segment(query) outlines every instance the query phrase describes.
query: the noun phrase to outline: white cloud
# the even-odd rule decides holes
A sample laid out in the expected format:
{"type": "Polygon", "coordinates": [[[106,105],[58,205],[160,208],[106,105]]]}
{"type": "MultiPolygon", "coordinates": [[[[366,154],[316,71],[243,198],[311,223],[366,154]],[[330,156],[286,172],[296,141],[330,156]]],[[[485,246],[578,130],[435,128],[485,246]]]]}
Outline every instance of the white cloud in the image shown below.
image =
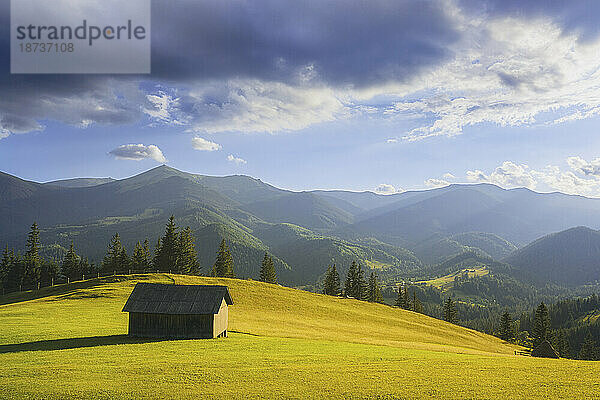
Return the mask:
{"type": "Polygon", "coordinates": [[[444,173],[442,176],[444,179],[451,180],[456,178],[453,174],[449,173],[444,173]]]}
{"type": "Polygon", "coordinates": [[[394,186],[390,184],[379,184],[375,189],[375,193],[387,195],[392,194],[399,193],[403,191],[401,188],[397,188],[394,186]]]}
{"type": "Polygon", "coordinates": [[[575,156],[567,158],[567,163],[571,169],[578,173],[588,176],[595,176],[600,177],[600,158],[597,158],[589,162],[580,157],[575,156]]]}
{"type": "Polygon", "coordinates": [[[228,161],[233,162],[238,165],[247,164],[247,161],[243,159],[230,154],[227,158],[228,161]]]}
{"type": "Polygon", "coordinates": [[[467,127],[489,123],[501,126],[519,126],[537,123],[562,123],[572,120],[592,117],[600,114],[600,97],[597,92],[600,85],[600,39],[581,41],[577,32],[565,30],[548,18],[529,19],[509,17],[487,18],[470,18],[458,11],[454,14],[465,35],[451,50],[456,56],[447,63],[433,68],[401,85],[390,85],[387,90],[403,99],[385,110],[388,116],[422,115],[421,123],[403,137],[407,140],[417,140],[433,136],[451,136],[462,134],[467,127]]]}
{"type": "Polygon", "coordinates": [[[167,161],[162,152],[156,145],[132,144],[125,144],[127,145],[122,145],[108,153],[111,154],[118,159],[132,160],[139,161],[145,159],[151,159],[164,164],[167,161]]]}
{"type": "Polygon", "coordinates": [[[390,144],[397,143],[399,140],[396,138],[388,138],[386,142],[390,144]]]}
{"type": "Polygon", "coordinates": [[[450,184],[449,182],[441,179],[431,178],[429,179],[428,179],[424,182],[427,187],[431,188],[435,188],[447,186],[450,184]]]}
{"type": "Polygon", "coordinates": [[[193,138],[192,139],[192,146],[195,150],[204,151],[216,151],[221,149],[221,145],[207,140],[203,138],[199,137],[195,137],[193,138]]]}
{"type": "Polygon", "coordinates": [[[333,89],[323,86],[294,86],[284,83],[263,81],[254,79],[250,80],[233,79],[227,81],[193,82],[184,89],[177,90],[178,95],[176,99],[162,91],[147,97],[154,106],[145,112],[157,121],[168,123],[173,121],[186,126],[188,131],[195,132],[214,133],[231,131],[246,132],[265,132],[272,133],[302,129],[314,124],[344,118],[351,114],[350,108],[339,99],[333,89]]]}
{"type": "Polygon", "coordinates": [[[525,164],[518,164],[507,160],[494,169],[491,173],[487,174],[480,170],[470,170],[466,172],[466,181],[473,183],[491,183],[506,188],[524,187],[544,192],[553,191],[558,191],[563,193],[581,195],[592,197],[600,197],[600,159],[595,159],[589,162],[582,158],[577,156],[567,158],[565,162],[567,169],[562,169],[558,166],[550,165],[540,169],[533,169],[525,164]]]}

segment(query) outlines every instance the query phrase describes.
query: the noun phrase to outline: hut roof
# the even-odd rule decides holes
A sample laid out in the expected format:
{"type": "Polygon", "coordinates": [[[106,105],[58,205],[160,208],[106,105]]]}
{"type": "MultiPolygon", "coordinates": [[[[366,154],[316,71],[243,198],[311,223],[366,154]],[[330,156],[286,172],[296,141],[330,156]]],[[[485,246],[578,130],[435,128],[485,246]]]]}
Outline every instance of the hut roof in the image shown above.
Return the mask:
{"type": "Polygon", "coordinates": [[[539,344],[531,353],[531,356],[537,357],[554,358],[560,358],[559,355],[548,340],[545,340],[539,344]]]}
{"type": "Polygon", "coordinates": [[[165,314],[218,314],[223,298],[229,306],[233,304],[230,294],[226,286],[208,285],[177,285],[165,284],[137,283],[133,291],[127,301],[122,311],[127,312],[165,314]]]}

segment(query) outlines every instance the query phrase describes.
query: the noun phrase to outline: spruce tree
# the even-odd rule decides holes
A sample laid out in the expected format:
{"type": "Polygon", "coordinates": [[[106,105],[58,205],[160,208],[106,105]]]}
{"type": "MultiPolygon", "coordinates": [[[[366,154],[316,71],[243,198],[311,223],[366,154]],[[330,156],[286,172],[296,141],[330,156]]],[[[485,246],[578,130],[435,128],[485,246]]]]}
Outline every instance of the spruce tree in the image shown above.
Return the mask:
{"type": "Polygon", "coordinates": [[[157,264],[155,268],[165,271],[170,270],[177,271],[179,270],[178,261],[179,251],[178,228],[174,221],[174,216],[171,215],[165,229],[165,233],[161,240],[161,244],[157,258],[157,264]]]}
{"type": "Polygon", "coordinates": [[[178,254],[177,261],[178,259],[177,268],[178,272],[186,274],[195,273],[199,270],[199,264],[197,258],[197,253],[196,253],[193,235],[190,227],[189,226],[183,229],[179,235],[178,254]]]}
{"type": "Polygon", "coordinates": [[[371,302],[383,303],[383,298],[375,273],[371,272],[368,283],[367,300],[371,302]]]}
{"type": "Polygon", "coordinates": [[[567,340],[563,331],[559,329],[552,336],[552,344],[556,351],[557,350],[560,356],[564,358],[569,358],[570,352],[569,344],[567,340]]]}
{"type": "Polygon", "coordinates": [[[330,295],[332,296],[336,296],[340,295],[340,277],[335,264],[334,264],[328,268],[325,279],[324,288],[324,294],[330,295]]]}
{"type": "Polygon", "coordinates": [[[344,287],[344,295],[347,297],[355,297],[354,288],[354,282],[356,278],[357,274],[357,271],[358,267],[355,261],[353,261],[350,266],[348,270],[346,279],[344,287]]]}
{"type": "Polygon", "coordinates": [[[144,270],[150,270],[152,266],[152,255],[149,246],[149,240],[146,238],[143,243],[143,248],[142,246],[144,256],[145,264],[144,270]]]}
{"type": "Polygon", "coordinates": [[[403,285],[398,288],[398,296],[395,304],[396,306],[407,310],[411,310],[412,308],[410,299],[407,288],[403,285]]]}
{"type": "Polygon", "coordinates": [[[57,279],[60,274],[61,267],[54,258],[48,260],[44,260],[42,267],[42,282],[46,282],[50,284],[57,279]]]}
{"type": "Polygon", "coordinates": [[[79,256],[76,254],[73,241],[72,240],[69,249],[65,255],[63,259],[62,266],[62,274],[68,278],[72,281],[76,279],[82,277],[79,268],[79,256]]]}
{"type": "Polygon", "coordinates": [[[132,269],[137,270],[147,270],[149,266],[149,263],[146,251],[140,242],[138,241],[135,246],[131,259],[131,265],[132,269]]]}
{"type": "Polygon", "coordinates": [[[535,312],[533,331],[533,348],[537,347],[542,341],[549,339],[550,330],[550,326],[549,313],[546,305],[542,302],[537,308],[535,312]]]}
{"type": "Polygon", "coordinates": [[[501,317],[500,322],[499,337],[503,340],[508,342],[512,342],[515,338],[516,334],[511,316],[508,312],[504,312],[501,317]]]}
{"type": "Polygon", "coordinates": [[[40,247],[40,232],[37,224],[35,221],[31,227],[27,241],[27,249],[24,260],[24,272],[23,283],[32,285],[37,284],[40,280],[42,261],[42,259],[39,253],[40,247]]]}
{"type": "Polygon", "coordinates": [[[270,257],[266,252],[261,265],[260,274],[260,280],[263,282],[275,284],[277,283],[277,278],[274,263],[271,256],[270,257]]]}
{"type": "Polygon", "coordinates": [[[455,303],[451,297],[447,297],[449,298],[444,302],[443,310],[444,314],[444,320],[451,323],[456,324],[458,321],[458,315],[455,303]]]}
{"type": "Polygon", "coordinates": [[[124,256],[125,250],[122,245],[119,234],[115,233],[116,234],[112,237],[102,263],[102,270],[106,272],[111,273],[115,271],[121,272],[124,270],[124,266],[121,264],[124,260],[124,256]]]}
{"type": "Polygon", "coordinates": [[[127,253],[126,249],[122,246],[122,250],[118,259],[120,270],[129,272],[128,270],[130,269],[131,265],[131,261],[127,253]]]}
{"type": "Polygon", "coordinates": [[[367,284],[361,264],[359,264],[356,270],[356,274],[354,279],[352,288],[354,295],[353,297],[359,300],[365,300],[367,296],[367,284]]]}
{"type": "Polygon", "coordinates": [[[155,246],[154,251],[154,255],[152,259],[152,265],[153,269],[160,270],[160,261],[159,259],[161,252],[162,245],[161,238],[159,237],[155,246]]]}
{"type": "Polygon", "coordinates": [[[13,267],[13,257],[12,253],[9,249],[8,244],[3,251],[2,255],[2,259],[0,261],[0,285],[3,290],[8,288],[8,278],[13,267]]]}
{"type": "Polygon", "coordinates": [[[416,295],[416,291],[413,291],[413,297],[412,306],[412,310],[418,313],[424,313],[424,310],[423,306],[421,302],[416,295]]]}
{"type": "Polygon", "coordinates": [[[596,360],[600,359],[599,349],[598,349],[591,333],[588,331],[578,355],[578,358],[582,360],[596,360]]]}
{"type": "Polygon", "coordinates": [[[233,267],[234,267],[233,260],[229,248],[226,242],[223,238],[220,244],[215,263],[213,267],[211,275],[218,277],[235,278],[233,267]]]}

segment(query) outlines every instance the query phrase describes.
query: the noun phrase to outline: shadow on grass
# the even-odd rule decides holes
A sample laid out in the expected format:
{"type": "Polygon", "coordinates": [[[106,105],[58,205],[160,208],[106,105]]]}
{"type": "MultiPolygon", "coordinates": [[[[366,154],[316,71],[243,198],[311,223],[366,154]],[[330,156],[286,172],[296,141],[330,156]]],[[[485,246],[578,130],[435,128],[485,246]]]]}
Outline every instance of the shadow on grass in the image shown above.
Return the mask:
{"type": "Polygon", "coordinates": [[[0,297],[0,305],[13,304],[45,297],[50,296],[61,296],[56,300],[72,298],[71,299],[95,297],[110,297],[109,292],[115,289],[105,289],[103,294],[89,294],[84,293],[85,290],[112,283],[127,281],[144,281],[153,275],[159,275],[152,273],[146,274],[122,275],[114,275],[86,280],[73,282],[69,284],[58,284],[52,287],[44,287],[39,290],[33,290],[21,292],[13,292],[0,297]]]}
{"type": "Polygon", "coordinates": [[[46,351],[93,347],[110,345],[146,343],[163,341],[168,339],[137,338],[126,335],[111,335],[107,336],[100,336],[60,339],[38,341],[15,344],[8,344],[0,345],[0,353],[15,353],[27,351],[46,351]]]}

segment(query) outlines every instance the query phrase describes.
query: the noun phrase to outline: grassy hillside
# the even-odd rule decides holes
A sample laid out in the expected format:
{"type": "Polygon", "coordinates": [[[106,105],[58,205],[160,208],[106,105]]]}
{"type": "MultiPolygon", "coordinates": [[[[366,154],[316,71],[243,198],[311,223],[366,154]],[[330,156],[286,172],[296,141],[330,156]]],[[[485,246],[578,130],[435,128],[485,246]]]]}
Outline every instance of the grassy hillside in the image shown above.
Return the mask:
{"type": "Polygon", "coordinates": [[[368,398],[424,397],[451,398],[537,397],[591,398],[600,388],[596,379],[597,363],[562,360],[544,360],[513,356],[511,348],[495,338],[414,313],[385,306],[329,297],[251,281],[161,275],[137,276],[135,280],[121,277],[78,283],[68,288],[45,289],[46,297],[26,301],[27,294],[4,298],[0,313],[0,397],[5,398],[241,398],[368,398]],[[147,341],[125,337],[128,316],[120,311],[135,282],[140,280],[183,283],[214,283],[229,285],[235,303],[230,309],[230,338],[215,340],[147,341]]]}

